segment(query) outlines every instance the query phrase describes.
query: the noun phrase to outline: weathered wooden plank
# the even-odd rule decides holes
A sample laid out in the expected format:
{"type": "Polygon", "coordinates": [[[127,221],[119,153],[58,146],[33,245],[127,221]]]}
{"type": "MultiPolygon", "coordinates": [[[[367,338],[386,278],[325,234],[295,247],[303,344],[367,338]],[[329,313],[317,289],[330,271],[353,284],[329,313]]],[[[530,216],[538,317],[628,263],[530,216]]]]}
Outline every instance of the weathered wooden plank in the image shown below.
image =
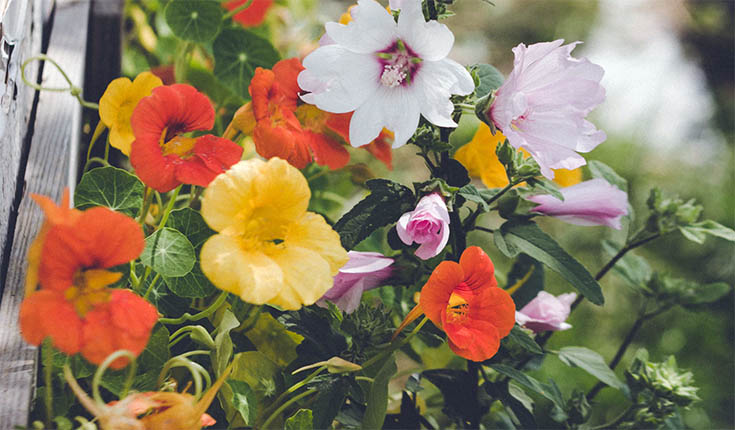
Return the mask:
{"type": "MultiPolygon", "coordinates": [[[[25,344],[20,335],[18,324],[19,305],[23,297],[23,286],[26,269],[26,256],[28,247],[39,229],[43,219],[42,213],[28,196],[32,193],[47,195],[58,201],[64,187],[68,185],[71,176],[69,156],[78,139],[81,119],[81,110],[76,100],[67,93],[42,92],[39,97],[29,155],[24,176],[25,184],[13,237],[13,241],[3,295],[0,304],[0,428],[9,429],[18,424],[26,424],[35,379],[37,348],[25,344]]],[[[56,60],[76,84],[82,84],[86,43],[89,2],[64,2],[57,0],[56,10],[53,19],[48,51],[48,55],[56,60]]],[[[65,86],[64,80],[52,66],[45,65],[43,75],[43,86],[65,86]]]]}

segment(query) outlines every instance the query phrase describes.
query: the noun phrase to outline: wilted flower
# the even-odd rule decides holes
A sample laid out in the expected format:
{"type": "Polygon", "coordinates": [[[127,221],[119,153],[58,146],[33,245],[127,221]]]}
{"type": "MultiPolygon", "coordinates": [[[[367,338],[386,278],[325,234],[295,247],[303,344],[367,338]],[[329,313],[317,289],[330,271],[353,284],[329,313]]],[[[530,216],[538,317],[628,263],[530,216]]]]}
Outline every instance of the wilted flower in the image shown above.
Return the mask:
{"type": "Polygon", "coordinates": [[[342,267],[334,278],[334,284],[317,303],[321,305],[327,300],[332,302],[345,313],[352,313],[359,305],[363,292],[381,285],[381,282],[391,276],[392,270],[391,266],[394,260],[376,252],[370,252],[348,251],[349,261],[342,267]]]}
{"type": "Polygon", "coordinates": [[[549,179],[554,178],[553,168],[573,169],[586,164],[585,159],[576,152],[589,152],[606,139],[605,133],[596,129],[594,125],[585,119],[588,113],[605,99],[605,90],[599,83],[604,73],[603,69],[585,58],[579,59],[571,57],[570,53],[579,42],[563,45],[563,39],[551,42],[539,43],[528,46],[521,44],[514,48],[514,67],[508,78],[498,90],[486,116],[508,139],[512,147],[526,149],[537,161],[543,175],[549,179]]]}
{"type": "Polygon", "coordinates": [[[615,187],[604,180],[597,178],[559,190],[564,198],[563,202],[550,195],[538,195],[527,197],[530,201],[540,204],[531,210],[545,215],[552,216],[569,223],[583,226],[602,225],[617,229],[621,229],[621,218],[628,213],[628,204],[627,193],[615,187]]]}
{"type": "Polygon", "coordinates": [[[419,305],[427,317],[438,327],[447,333],[450,348],[457,354],[467,359],[475,361],[484,361],[495,355],[500,345],[500,339],[508,335],[515,323],[515,305],[509,294],[498,286],[494,276],[494,265],[481,248],[474,246],[466,249],[461,256],[459,264],[451,261],[443,261],[435,268],[426,284],[422,288],[419,300],[419,305]]]}
{"type": "Polygon", "coordinates": [[[214,180],[204,192],[201,212],[204,219],[217,234],[208,239],[201,250],[201,269],[217,288],[237,294],[244,301],[256,304],[273,304],[292,311],[314,303],[333,285],[333,277],[348,260],[347,252],[341,247],[339,235],[328,225],[322,216],[306,211],[311,194],[305,177],[295,168],[280,158],[273,158],[266,162],[255,159],[240,162],[214,180]]]}
{"type": "Polygon", "coordinates": [[[539,291],[536,297],[524,306],[520,311],[516,311],[515,317],[517,323],[537,333],[543,331],[556,331],[567,330],[573,326],[565,322],[569,315],[571,310],[571,305],[577,297],[576,293],[568,293],[562,294],[556,297],[544,291],[539,291]]]}
{"type": "Polygon", "coordinates": [[[403,214],[397,223],[396,227],[399,238],[407,245],[415,243],[421,244],[414,254],[418,257],[425,260],[439,254],[448,242],[450,232],[449,227],[450,220],[446,205],[442,197],[437,193],[432,193],[421,199],[414,210],[403,214]]]}
{"type": "Polygon", "coordinates": [[[446,58],[454,42],[454,36],[446,26],[435,21],[425,22],[420,0],[402,1],[398,24],[389,12],[374,0],[360,0],[357,7],[351,10],[352,20],[347,25],[331,22],[326,24],[326,33],[331,43],[319,47],[304,59],[305,70],[298,77],[299,87],[311,93],[302,96],[303,100],[329,112],[338,113],[354,112],[350,125],[350,142],[355,148],[367,144],[378,136],[384,126],[395,133],[394,147],[403,146],[415,132],[421,115],[433,124],[443,127],[457,127],[451,117],[454,107],[449,99],[452,94],[466,95],[474,91],[474,83],[468,71],[458,63],[446,58]]]}

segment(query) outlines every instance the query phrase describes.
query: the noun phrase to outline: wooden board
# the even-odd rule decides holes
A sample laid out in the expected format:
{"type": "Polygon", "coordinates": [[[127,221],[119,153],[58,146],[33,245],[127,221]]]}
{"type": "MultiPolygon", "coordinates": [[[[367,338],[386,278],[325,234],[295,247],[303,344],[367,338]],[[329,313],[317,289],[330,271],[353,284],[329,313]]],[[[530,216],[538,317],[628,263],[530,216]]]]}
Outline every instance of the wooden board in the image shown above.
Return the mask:
{"type": "MultiPolygon", "coordinates": [[[[28,196],[32,193],[47,195],[58,201],[64,187],[69,186],[71,174],[69,155],[77,152],[71,148],[77,144],[80,132],[81,110],[76,100],[67,93],[42,92],[39,96],[29,153],[24,175],[25,187],[22,192],[16,223],[12,236],[13,240],[3,294],[0,303],[0,429],[10,429],[17,425],[26,425],[35,382],[37,363],[37,348],[27,345],[20,336],[18,321],[19,307],[23,297],[23,286],[26,268],[25,260],[28,247],[40,228],[43,218],[42,213],[28,196]]],[[[57,0],[51,28],[48,55],[57,61],[78,86],[82,83],[85,58],[89,1],[65,1],[57,0]]],[[[52,66],[46,65],[43,71],[43,86],[62,86],[66,83],[52,66]]]]}

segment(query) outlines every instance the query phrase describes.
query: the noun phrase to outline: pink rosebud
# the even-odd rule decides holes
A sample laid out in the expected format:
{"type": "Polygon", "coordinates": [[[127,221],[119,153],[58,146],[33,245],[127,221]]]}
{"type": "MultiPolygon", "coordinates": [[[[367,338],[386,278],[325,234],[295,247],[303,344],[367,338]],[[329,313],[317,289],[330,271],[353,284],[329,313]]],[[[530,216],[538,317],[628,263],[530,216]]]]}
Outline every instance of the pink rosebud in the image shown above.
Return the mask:
{"type": "Polygon", "coordinates": [[[414,254],[424,260],[431,258],[439,254],[449,240],[449,214],[443,198],[437,193],[433,193],[421,198],[414,211],[403,214],[397,223],[397,232],[400,239],[407,245],[415,243],[421,244],[414,254]]]}
{"type": "Polygon", "coordinates": [[[520,311],[516,311],[516,322],[521,325],[537,333],[543,331],[556,331],[570,329],[571,325],[565,322],[570,313],[571,305],[577,297],[576,293],[570,293],[562,294],[556,297],[544,291],[540,291],[536,297],[523,307],[520,311]]]}
{"type": "Polygon", "coordinates": [[[334,278],[333,287],[327,291],[316,304],[325,307],[325,300],[331,301],[345,313],[351,313],[358,307],[364,291],[380,286],[383,281],[391,276],[393,260],[375,252],[348,251],[349,261],[342,267],[334,278]]]}
{"type": "Polygon", "coordinates": [[[568,223],[586,226],[603,225],[619,230],[621,226],[621,217],[628,214],[628,204],[627,193],[613,186],[604,180],[600,179],[592,179],[560,190],[565,201],[561,201],[550,195],[538,195],[527,197],[526,199],[539,204],[532,211],[555,217],[568,223]]]}
{"type": "Polygon", "coordinates": [[[551,42],[539,43],[528,46],[521,44],[514,48],[514,67],[508,78],[495,94],[495,99],[486,115],[516,149],[525,148],[538,163],[542,174],[551,180],[554,176],[552,169],[574,169],[586,164],[585,159],[576,152],[589,152],[606,139],[605,133],[596,129],[594,125],[585,119],[588,113],[605,99],[605,89],[599,84],[605,70],[585,58],[579,59],[571,57],[570,53],[579,42],[563,45],[563,39],[551,42]]]}

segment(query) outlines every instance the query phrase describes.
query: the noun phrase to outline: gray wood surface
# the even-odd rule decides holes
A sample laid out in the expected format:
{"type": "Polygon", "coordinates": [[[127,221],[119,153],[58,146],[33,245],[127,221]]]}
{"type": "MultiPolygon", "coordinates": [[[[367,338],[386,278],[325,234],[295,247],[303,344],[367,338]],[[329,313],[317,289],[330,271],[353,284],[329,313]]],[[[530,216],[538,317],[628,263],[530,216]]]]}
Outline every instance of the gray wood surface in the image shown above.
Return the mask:
{"type": "MultiPolygon", "coordinates": [[[[16,425],[26,425],[36,374],[37,348],[27,345],[21,338],[18,323],[19,306],[22,301],[27,249],[40,227],[43,220],[42,213],[29,197],[31,193],[47,195],[58,201],[64,188],[69,185],[71,148],[78,141],[82,111],[76,100],[67,93],[43,92],[39,95],[33,134],[30,140],[30,150],[24,176],[25,186],[23,190],[14,231],[3,294],[0,303],[0,429],[11,429],[16,425]]],[[[77,85],[82,85],[85,57],[89,1],[67,1],[57,0],[55,13],[51,27],[48,55],[59,63],[77,85]]],[[[54,68],[47,64],[43,71],[43,86],[64,86],[65,82],[54,68]]]]}

